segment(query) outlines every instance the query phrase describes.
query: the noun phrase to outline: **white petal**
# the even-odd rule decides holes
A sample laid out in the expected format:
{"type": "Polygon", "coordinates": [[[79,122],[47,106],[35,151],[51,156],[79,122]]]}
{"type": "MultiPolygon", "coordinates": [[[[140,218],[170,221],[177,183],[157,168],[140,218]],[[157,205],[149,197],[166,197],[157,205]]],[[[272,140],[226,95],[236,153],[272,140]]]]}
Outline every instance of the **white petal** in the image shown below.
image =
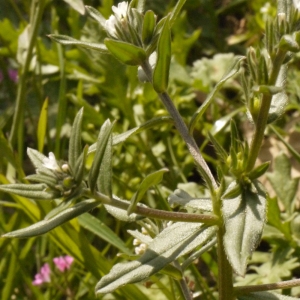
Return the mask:
{"type": "Polygon", "coordinates": [[[49,154],[49,158],[47,158],[47,157],[43,159],[43,165],[47,168],[53,170],[60,170],[60,168],[57,163],[56,160],[55,156],[53,152],[50,152],[49,154]]]}
{"type": "Polygon", "coordinates": [[[118,7],[114,6],[113,5],[112,9],[116,17],[120,20],[126,17],[128,8],[128,2],[122,2],[118,4],[118,7]]]}

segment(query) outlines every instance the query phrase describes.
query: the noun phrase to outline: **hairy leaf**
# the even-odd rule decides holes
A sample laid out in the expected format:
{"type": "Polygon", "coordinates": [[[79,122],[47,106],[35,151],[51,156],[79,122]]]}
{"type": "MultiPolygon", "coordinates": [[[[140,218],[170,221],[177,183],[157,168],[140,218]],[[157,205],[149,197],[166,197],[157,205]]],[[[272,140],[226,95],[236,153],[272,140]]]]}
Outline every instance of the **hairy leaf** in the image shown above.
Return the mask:
{"type": "Polygon", "coordinates": [[[104,28],[105,28],[105,24],[106,20],[98,10],[90,6],[85,6],[86,11],[90,17],[91,17],[96,21],[104,28]]]}
{"type": "MultiPolygon", "coordinates": [[[[256,192],[252,191],[249,187],[245,187],[241,186],[242,190],[240,195],[234,198],[226,199],[223,198],[223,204],[222,209],[225,225],[224,245],[229,261],[235,272],[239,275],[244,276],[246,271],[247,261],[255,249],[260,240],[266,218],[266,195],[261,184],[257,180],[252,183],[256,192]]],[[[233,187],[239,184],[234,182],[227,188],[230,189],[235,188],[233,187]]]]}
{"type": "Polygon", "coordinates": [[[106,38],[104,42],[106,46],[112,55],[116,57],[119,61],[125,64],[132,65],[139,65],[146,59],[146,55],[145,51],[141,48],[132,44],[131,44],[121,41],[114,40],[106,38]]]}
{"type": "Polygon", "coordinates": [[[81,108],[77,114],[73,123],[73,124],[70,136],[68,154],[68,161],[72,171],[74,172],[76,163],[82,151],[81,140],[81,131],[83,112],[83,108],[81,108]]]}
{"type": "Polygon", "coordinates": [[[35,236],[43,234],[68,221],[94,208],[99,205],[99,202],[93,199],[90,199],[79,202],[72,207],[66,209],[53,217],[53,218],[41,221],[38,222],[28,227],[8,233],[1,236],[3,237],[15,238],[13,237],[21,238],[26,238],[35,236]]]}
{"type": "Polygon", "coordinates": [[[169,74],[170,65],[171,59],[171,36],[168,19],[166,19],[161,32],[159,38],[157,46],[157,61],[153,71],[153,87],[157,93],[161,93],[166,92],[168,86],[169,74]]]}
{"type": "Polygon", "coordinates": [[[104,44],[97,43],[93,43],[80,41],[68,36],[55,34],[52,34],[48,35],[48,37],[57,42],[63,45],[76,45],[85,48],[99,51],[100,52],[103,54],[109,54],[109,52],[104,44]]]}
{"type": "Polygon", "coordinates": [[[144,280],[159,271],[165,266],[173,261],[180,256],[186,254],[204,243],[212,237],[216,230],[215,227],[207,227],[200,224],[188,223],[175,223],[165,229],[150,243],[146,251],[138,260],[125,263],[119,263],[112,268],[109,274],[105,275],[98,283],[96,287],[96,294],[111,292],[125,284],[138,282],[144,280]]]}

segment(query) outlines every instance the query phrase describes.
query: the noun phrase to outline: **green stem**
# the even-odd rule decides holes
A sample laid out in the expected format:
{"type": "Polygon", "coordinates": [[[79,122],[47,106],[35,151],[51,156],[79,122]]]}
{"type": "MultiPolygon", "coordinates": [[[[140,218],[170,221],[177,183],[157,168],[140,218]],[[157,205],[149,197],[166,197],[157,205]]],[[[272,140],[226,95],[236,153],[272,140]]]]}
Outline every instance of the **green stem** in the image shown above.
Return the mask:
{"type": "Polygon", "coordinates": [[[300,285],[300,279],[296,279],[292,280],[275,283],[258,285],[240,286],[234,288],[235,294],[238,295],[246,294],[256,292],[268,291],[272,290],[281,289],[288,289],[294,287],[299,287],[300,285]]]}
{"type": "Polygon", "coordinates": [[[14,145],[19,132],[24,126],[23,117],[24,119],[24,113],[25,99],[27,87],[26,83],[33,52],[33,49],[36,41],[38,30],[40,25],[45,4],[45,0],[35,0],[32,4],[34,8],[30,11],[34,14],[32,24],[30,24],[30,32],[29,43],[25,60],[24,64],[20,72],[20,81],[18,87],[16,103],[16,107],[9,139],[11,145],[14,145]]]}
{"type": "Polygon", "coordinates": [[[219,229],[217,235],[217,239],[218,245],[217,249],[218,259],[218,284],[219,296],[219,300],[233,300],[234,298],[233,281],[233,275],[231,265],[230,265],[225,252],[223,244],[224,230],[223,226],[219,226],[219,229]]]}
{"type": "MultiPolygon", "coordinates": [[[[209,225],[214,225],[218,224],[219,219],[216,215],[194,214],[167,211],[155,209],[150,208],[141,206],[137,206],[133,212],[140,215],[150,218],[165,220],[175,221],[180,222],[197,222],[209,225]]],[[[120,199],[111,198],[99,192],[92,193],[87,188],[84,193],[86,197],[91,198],[98,200],[104,204],[105,204],[120,208],[124,210],[127,210],[131,202],[124,201],[118,200],[120,199]]]]}
{"type": "MultiPolygon", "coordinates": [[[[270,108],[272,99],[272,95],[268,94],[264,94],[261,102],[261,106],[258,115],[258,119],[257,117],[255,132],[251,143],[250,152],[249,150],[250,155],[247,162],[246,171],[249,172],[253,169],[254,166],[261,147],[264,136],[264,132],[266,127],[270,108]]],[[[279,49],[277,54],[273,62],[273,67],[268,84],[271,86],[275,85],[281,68],[287,52],[279,49]]]]}
{"type": "MultiPolygon", "coordinates": [[[[166,91],[162,93],[158,93],[158,95],[167,110],[173,119],[175,126],[179,132],[183,139],[187,145],[189,151],[193,157],[197,165],[199,171],[202,176],[209,187],[212,194],[218,187],[217,183],[214,178],[207,164],[203,158],[195,141],[189,133],[188,129],[181,116],[176,108],[173,103],[166,91]]],[[[144,62],[141,66],[147,76],[148,80],[152,82],[152,70],[148,62],[144,62]]]]}

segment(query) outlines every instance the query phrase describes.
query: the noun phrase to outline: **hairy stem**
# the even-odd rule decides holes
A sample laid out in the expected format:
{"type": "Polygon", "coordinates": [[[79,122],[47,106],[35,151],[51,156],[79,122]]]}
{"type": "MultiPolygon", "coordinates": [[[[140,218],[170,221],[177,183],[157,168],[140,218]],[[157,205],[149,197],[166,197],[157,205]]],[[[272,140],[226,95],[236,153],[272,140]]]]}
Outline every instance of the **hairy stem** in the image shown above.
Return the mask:
{"type": "MultiPolygon", "coordinates": [[[[164,93],[158,93],[158,95],[167,110],[173,119],[176,127],[183,139],[187,145],[189,151],[193,157],[197,165],[199,171],[202,176],[209,187],[211,192],[218,188],[217,182],[215,180],[207,164],[203,158],[195,141],[189,133],[188,129],[181,116],[167,93],[163,92],[164,93]]],[[[147,77],[150,82],[152,81],[152,71],[148,61],[141,65],[147,77]]]]}
{"type": "Polygon", "coordinates": [[[240,286],[234,288],[235,294],[238,295],[246,294],[256,292],[268,291],[272,290],[281,289],[288,289],[294,287],[300,286],[300,279],[296,279],[292,280],[275,283],[258,285],[240,286]]]}
{"type": "MultiPolygon", "coordinates": [[[[272,99],[272,95],[268,94],[264,94],[261,103],[261,105],[258,116],[255,126],[255,132],[251,144],[249,153],[250,153],[247,164],[246,171],[249,172],[253,169],[254,166],[261,147],[264,136],[264,132],[266,127],[270,108],[272,99]]],[[[273,67],[268,84],[271,86],[275,85],[281,68],[286,55],[286,51],[283,51],[279,49],[277,54],[273,62],[273,67]]]]}
{"type": "MultiPolygon", "coordinates": [[[[193,214],[167,211],[155,209],[150,208],[141,206],[138,205],[133,212],[140,215],[150,218],[165,220],[175,221],[180,222],[196,222],[203,223],[209,225],[214,225],[218,224],[219,219],[216,215],[193,214]]],[[[86,197],[93,198],[105,204],[120,208],[126,210],[129,208],[130,202],[109,197],[99,192],[91,193],[90,189],[86,189],[84,193],[86,197]]]]}

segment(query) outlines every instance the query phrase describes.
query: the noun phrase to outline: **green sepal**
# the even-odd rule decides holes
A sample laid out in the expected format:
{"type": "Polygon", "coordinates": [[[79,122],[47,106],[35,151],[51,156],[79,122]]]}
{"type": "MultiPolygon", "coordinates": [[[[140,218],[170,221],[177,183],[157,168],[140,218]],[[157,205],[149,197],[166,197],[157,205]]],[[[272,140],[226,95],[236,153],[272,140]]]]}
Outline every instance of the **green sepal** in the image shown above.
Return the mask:
{"type": "Polygon", "coordinates": [[[85,48],[99,51],[100,52],[103,54],[109,54],[109,52],[105,46],[104,44],[97,43],[93,43],[80,41],[68,36],[55,34],[51,34],[47,36],[56,42],[57,42],[63,45],[76,45],[85,48]]]}
{"type": "Polygon", "coordinates": [[[58,183],[56,179],[52,176],[49,176],[41,174],[33,174],[25,177],[25,179],[26,179],[33,182],[39,183],[43,183],[50,187],[55,188],[58,183]]]}
{"type": "Polygon", "coordinates": [[[107,144],[109,142],[110,136],[111,135],[114,124],[115,123],[111,123],[109,119],[105,121],[100,130],[97,142],[97,146],[95,155],[93,163],[90,170],[89,175],[88,181],[91,192],[94,192],[97,182],[99,174],[102,161],[106,150],[107,144]]]}
{"type": "Polygon", "coordinates": [[[69,143],[68,156],[68,162],[70,167],[73,172],[75,172],[75,166],[82,151],[81,138],[81,130],[83,114],[83,108],[81,108],[75,117],[71,131],[69,143]]]}
{"type": "Polygon", "coordinates": [[[110,53],[121,62],[128,65],[135,65],[133,66],[140,65],[146,58],[146,52],[141,48],[132,44],[131,44],[121,41],[114,40],[107,38],[104,41],[105,44],[110,53]]]}
{"type": "Polygon", "coordinates": [[[139,13],[143,13],[145,9],[145,4],[146,0],[132,0],[131,2],[130,0],[129,6],[131,9],[136,8],[139,13]]]}
{"type": "Polygon", "coordinates": [[[145,13],[144,17],[142,29],[142,40],[144,44],[144,45],[148,45],[151,41],[153,37],[154,30],[156,25],[156,17],[153,11],[149,10],[145,13]]]}
{"type": "Polygon", "coordinates": [[[269,168],[270,162],[268,162],[270,161],[266,162],[257,167],[250,172],[248,174],[248,178],[251,180],[257,179],[258,178],[264,174],[267,170],[269,168]]]}
{"type": "Polygon", "coordinates": [[[105,24],[106,20],[98,10],[90,6],[85,6],[86,10],[86,11],[90,17],[91,17],[96,21],[104,28],[105,28],[105,24]]]}
{"type": "Polygon", "coordinates": [[[134,211],[136,207],[138,202],[142,199],[144,195],[151,186],[156,185],[161,182],[164,173],[169,171],[167,170],[169,169],[164,168],[160,170],[152,173],[146,176],[140,185],[137,191],[133,196],[131,199],[130,204],[127,210],[127,214],[129,215],[134,211]]]}
{"type": "Polygon", "coordinates": [[[222,199],[232,199],[237,197],[241,195],[242,191],[240,184],[237,182],[235,182],[229,185],[229,186],[222,196],[222,199]]]}
{"type": "MultiPolygon", "coordinates": [[[[223,197],[222,202],[222,212],[225,225],[224,244],[224,248],[230,263],[235,273],[241,276],[245,276],[247,265],[247,261],[251,256],[260,241],[266,219],[266,194],[261,184],[257,181],[253,181],[252,183],[256,192],[253,192],[248,185],[241,186],[241,193],[235,198],[228,199],[223,197]]],[[[233,182],[228,188],[227,190],[234,189],[234,187],[240,183],[233,182]]]]}
{"type": "Polygon", "coordinates": [[[171,59],[171,35],[169,25],[169,21],[167,17],[164,24],[158,40],[157,49],[157,61],[153,71],[153,78],[152,78],[154,90],[158,93],[166,92],[168,86],[169,74],[170,65],[171,59]]]}
{"type": "Polygon", "coordinates": [[[93,199],[88,199],[78,203],[71,207],[67,208],[56,215],[50,219],[40,221],[28,227],[18,230],[7,233],[1,236],[3,237],[12,238],[27,238],[43,234],[68,221],[80,215],[89,211],[99,205],[99,202],[93,199]]]}
{"type": "Polygon", "coordinates": [[[77,184],[80,184],[82,181],[84,177],[85,167],[86,160],[88,152],[89,147],[90,146],[86,145],[83,150],[83,151],[76,162],[74,170],[74,179],[77,184]]]}
{"type": "Polygon", "coordinates": [[[28,198],[40,200],[45,199],[43,200],[47,200],[54,199],[60,197],[60,193],[49,189],[49,188],[46,184],[40,183],[42,184],[14,184],[0,185],[0,189],[1,191],[14,194],[28,198]]]}

